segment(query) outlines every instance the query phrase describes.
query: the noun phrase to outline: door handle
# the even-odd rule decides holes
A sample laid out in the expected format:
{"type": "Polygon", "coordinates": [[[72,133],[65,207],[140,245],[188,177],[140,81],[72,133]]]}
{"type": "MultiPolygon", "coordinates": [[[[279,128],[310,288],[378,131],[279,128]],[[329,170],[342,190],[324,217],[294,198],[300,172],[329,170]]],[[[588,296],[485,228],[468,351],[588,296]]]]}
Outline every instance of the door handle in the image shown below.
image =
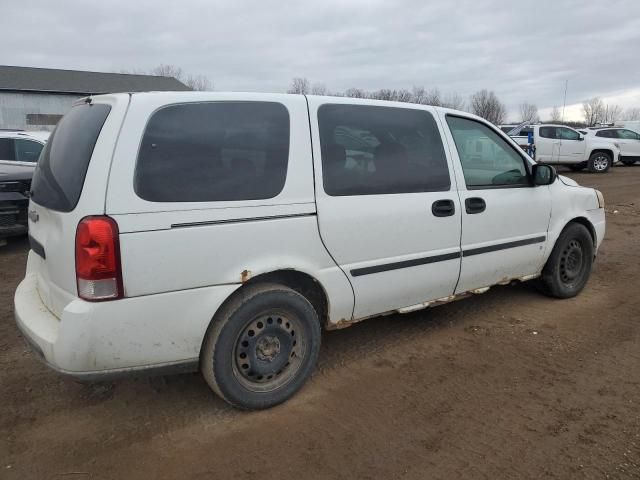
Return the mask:
{"type": "Polygon", "coordinates": [[[465,209],[467,214],[476,214],[485,211],[486,207],[486,203],[482,198],[476,197],[472,197],[465,200],[465,209]]]}
{"type": "Polygon", "coordinates": [[[439,217],[453,216],[455,213],[455,205],[453,200],[444,199],[446,200],[439,200],[435,201],[432,205],[432,212],[434,216],[439,217]]]}

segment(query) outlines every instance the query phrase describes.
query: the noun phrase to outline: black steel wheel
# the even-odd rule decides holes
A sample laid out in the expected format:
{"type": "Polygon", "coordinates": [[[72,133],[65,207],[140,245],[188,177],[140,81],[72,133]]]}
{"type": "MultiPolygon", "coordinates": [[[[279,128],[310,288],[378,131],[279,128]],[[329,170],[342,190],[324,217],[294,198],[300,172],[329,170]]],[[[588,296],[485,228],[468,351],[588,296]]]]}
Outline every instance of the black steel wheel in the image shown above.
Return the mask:
{"type": "Polygon", "coordinates": [[[320,322],[313,306],[304,296],[285,286],[274,284],[257,284],[243,287],[227,301],[215,316],[206,335],[200,355],[200,369],[209,386],[222,398],[235,407],[246,409],[264,409],[284,402],[301,388],[314,370],[319,351],[321,336],[320,322]]]}
{"type": "Polygon", "coordinates": [[[237,379],[249,390],[257,392],[267,392],[275,390],[288,382],[291,378],[295,376],[300,367],[306,351],[306,340],[301,326],[298,319],[285,312],[274,311],[257,318],[250,322],[241,333],[236,342],[234,360],[234,373],[237,379]]]}
{"type": "Polygon", "coordinates": [[[540,285],[544,293],[559,298],[567,298],[575,296],[583,289],[589,278],[593,261],[594,241],[589,231],[584,225],[572,222],[561,233],[543,270],[540,280],[540,285]]]}

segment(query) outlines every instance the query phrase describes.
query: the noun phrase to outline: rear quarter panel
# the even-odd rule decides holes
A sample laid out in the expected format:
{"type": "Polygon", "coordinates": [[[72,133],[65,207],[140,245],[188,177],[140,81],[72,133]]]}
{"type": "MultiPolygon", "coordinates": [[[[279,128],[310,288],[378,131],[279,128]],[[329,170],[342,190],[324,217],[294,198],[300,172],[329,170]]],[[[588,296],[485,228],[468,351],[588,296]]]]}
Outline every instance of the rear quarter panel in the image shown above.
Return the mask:
{"type": "Polygon", "coordinates": [[[115,153],[109,180],[106,211],[119,224],[123,277],[126,297],[133,297],[219,285],[238,285],[258,275],[279,270],[297,270],[311,275],[321,284],[328,296],[330,305],[330,318],[351,318],[353,307],[353,294],[347,278],[327,252],[319,236],[313,185],[313,167],[306,101],[303,96],[249,94],[191,93],[185,94],[134,94],[115,153]],[[288,109],[290,120],[290,139],[287,177],[283,191],[274,198],[261,200],[210,202],[150,202],[138,197],[134,190],[135,165],[140,142],[147,122],[154,111],[169,104],[191,102],[211,102],[216,101],[272,101],[282,103],[288,109]]]}

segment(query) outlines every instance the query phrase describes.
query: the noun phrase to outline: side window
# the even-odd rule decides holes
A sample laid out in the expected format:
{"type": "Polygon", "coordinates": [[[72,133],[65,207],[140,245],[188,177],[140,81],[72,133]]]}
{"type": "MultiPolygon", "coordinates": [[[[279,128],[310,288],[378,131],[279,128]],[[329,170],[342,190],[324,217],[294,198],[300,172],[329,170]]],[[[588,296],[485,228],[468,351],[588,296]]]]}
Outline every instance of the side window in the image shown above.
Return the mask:
{"type": "Polygon", "coordinates": [[[433,116],[424,110],[360,105],[326,104],[319,108],[318,117],[323,173],[323,185],[326,193],[333,196],[409,193],[415,192],[446,191],[450,189],[450,179],[446,157],[441,137],[433,116]]]}
{"type": "Polygon", "coordinates": [[[540,137],[544,138],[553,139],[559,138],[557,136],[556,127],[540,127],[539,132],[540,137]]]}
{"type": "Polygon", "coordinates": [[[37,162],[41,151],[42,151],[43,145],[37,142],[29,140],[19,139],[15,139],[16,160],[24,162],[37,162]]]}
{"type": "Polygon", "coordinates": [[[617,131],[618,135],[618,138],[623,139],[640,140],[640,135],[630,130],[623,129],[617,131]]]}
{"type": "Polygon", "coordinates": [[[564,140],[579,140],[580,136],[581,135],[577,132],[571,129],[567,128],[557,128],[560,132],[560,138],[564,140]]]}
{"type": "Polygon", "coordinates": [[[467,187],[516,186],[530,185],[529,179],[524,159],[518,152],[491,128],[484,124],[475,120],[451,115],[447,115],[447,122],[452,133],[461,163],[467,187]]]}
{"type": "Polygon", "coordinates": [[[9,138],[0,138],[0,160],[15,160],[15,153],[14,140],[9,138]]]}
{"type": "Polygon", "coordinates": [[[236,102],[230,101],[171,105],[159,110],[150,118],[143,136],[137,161],[134,185],[136,193],[145,200],[156,202],[198,202],[255,200],[273,198],[281,192],[285,184],[289,152],[290,121],[288,111],[283,104],[270,102],[236,102]]]}
{"type": "Polygon", "coordinates": [[[596,132],[596,136],[598,137],[611,138],[617,138],[617,135],[615,131],[611,130],[601,130],[596,132]]]}

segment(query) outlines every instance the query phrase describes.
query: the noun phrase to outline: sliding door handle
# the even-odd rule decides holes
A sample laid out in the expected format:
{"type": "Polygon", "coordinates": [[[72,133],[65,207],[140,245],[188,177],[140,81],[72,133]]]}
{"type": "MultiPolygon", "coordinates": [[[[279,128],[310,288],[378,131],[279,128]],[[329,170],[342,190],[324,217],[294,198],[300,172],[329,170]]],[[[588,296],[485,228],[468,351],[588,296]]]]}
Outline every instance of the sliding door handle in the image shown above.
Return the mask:
{"type": "Polygon", "coordinates": [[[476,197],[472,197],[465,200],[465,209],[467,214],[476,214],[485,211],[486,207],[486,203],[482,198],[476,197]]]}
{"type": "Polygon", "coordinates": [[[439,200],[435,201],[432,205],[432,212],[434,216],[439,217],[453,216],[455,213],[455,205],[453,200],[439,200]]]}

